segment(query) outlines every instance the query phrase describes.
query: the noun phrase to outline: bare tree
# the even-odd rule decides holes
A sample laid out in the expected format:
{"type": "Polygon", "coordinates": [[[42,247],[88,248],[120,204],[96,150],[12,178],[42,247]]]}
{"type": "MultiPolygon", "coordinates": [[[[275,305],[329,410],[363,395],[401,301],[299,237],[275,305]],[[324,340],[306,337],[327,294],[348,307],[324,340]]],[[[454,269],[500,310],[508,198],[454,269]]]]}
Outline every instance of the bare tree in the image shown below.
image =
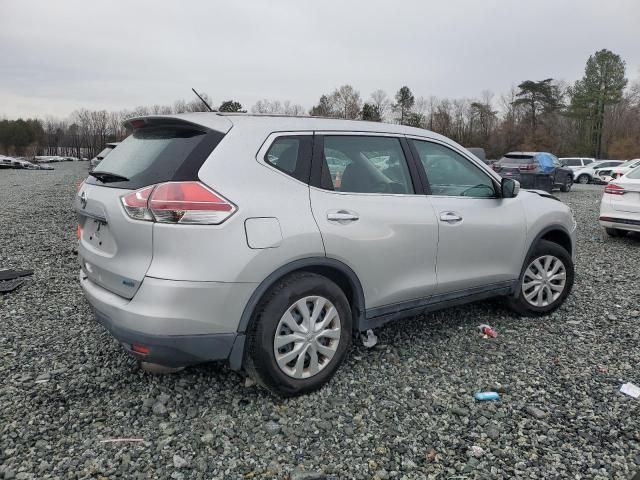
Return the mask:
{"type": "Polygon", "coordinates": [[[371,103],[376,109],[382,121],[387,121],[391,112],[392,104],[391,100],[383,89],[378,89],[371,94],[371,103]]]}
{"type": "Polygon", "coordinates": [[[335,107],[336,114],[341,118],[348,119],[355,119],[359,117],[362,106],[362,103],[359,92],[350,85],[343,85],[331,94],[331,101],[335,107]]]}

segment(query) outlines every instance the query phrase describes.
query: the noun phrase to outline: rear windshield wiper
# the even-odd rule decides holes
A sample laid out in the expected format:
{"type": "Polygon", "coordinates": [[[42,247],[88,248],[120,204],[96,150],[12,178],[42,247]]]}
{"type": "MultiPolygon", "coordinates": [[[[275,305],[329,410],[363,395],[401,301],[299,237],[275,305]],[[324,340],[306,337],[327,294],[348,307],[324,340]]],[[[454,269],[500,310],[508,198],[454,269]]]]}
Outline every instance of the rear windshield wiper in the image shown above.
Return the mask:
{"type": "Polygon", "coordinates": [[[123,181],[129,181],[129,179],[121,175],[113,173],[98,171],[99,172],[93,171],[88,174],[92,176],[104,183],[116,182],[123,181]]]}

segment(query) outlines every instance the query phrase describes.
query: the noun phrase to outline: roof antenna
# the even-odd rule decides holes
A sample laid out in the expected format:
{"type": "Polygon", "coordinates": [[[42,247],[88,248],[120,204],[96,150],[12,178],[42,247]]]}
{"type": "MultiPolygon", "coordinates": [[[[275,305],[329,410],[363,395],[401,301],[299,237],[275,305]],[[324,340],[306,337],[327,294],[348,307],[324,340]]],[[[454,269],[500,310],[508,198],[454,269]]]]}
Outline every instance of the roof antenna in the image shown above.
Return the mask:
{"type": "Polygon", "coordinates": [[[210,106],[197,91],[193,88],[192,89],[192,90],[194,93],[203,103],[208,109],[210,112],[214,112],[214,111],[210,106]]]}

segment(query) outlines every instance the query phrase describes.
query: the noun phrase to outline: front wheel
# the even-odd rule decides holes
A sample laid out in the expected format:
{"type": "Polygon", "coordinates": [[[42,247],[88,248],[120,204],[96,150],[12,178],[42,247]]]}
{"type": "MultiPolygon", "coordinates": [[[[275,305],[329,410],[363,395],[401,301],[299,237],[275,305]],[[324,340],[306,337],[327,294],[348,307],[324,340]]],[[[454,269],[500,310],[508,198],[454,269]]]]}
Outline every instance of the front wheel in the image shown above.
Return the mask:
{"type": "Polygon", "coordinates": [[[290,275],[271,288],[259,305],[249,337],[247,370],[262,386],[279,395],[289,397],[317,390],[330,380],[345,358],[351,342],[352,330],[352,319],[350,305],[344,293],[335,283],[323,276],[307,272],[302,272],[290,275]]]}
{"type": "Polygon", "coordinates": [[[588,174],[582,174],[578,176],[577,181],[580,184],[589,184],[591,179],[588,174]]]}
{"type": "Polygon", "coordinates": [[[541,315],[549,313],[558,308],[564,301],[570,292],[574,281],[574,265],[570,255],[564,248],[557,244],[541,239],[527,259],[520,277],[519,285],[517,290],[508,301],[510,308],[521,315],[541,315]]]}

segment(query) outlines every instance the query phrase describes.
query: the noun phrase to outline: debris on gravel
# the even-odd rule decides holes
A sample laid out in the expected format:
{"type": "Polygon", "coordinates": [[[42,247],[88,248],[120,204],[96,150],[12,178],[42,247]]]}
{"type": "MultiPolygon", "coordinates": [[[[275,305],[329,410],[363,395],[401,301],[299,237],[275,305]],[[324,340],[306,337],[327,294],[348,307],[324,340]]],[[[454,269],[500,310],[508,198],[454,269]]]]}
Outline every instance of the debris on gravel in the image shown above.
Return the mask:
{"type": "Polygon", "coordinates": [[[86,163],[67,163],[50,172],[10,170],[0,172],[0,264],[5,268],[33,267],[35,272],[30,283],[0,299],[0,478],[127,478],[222,479],[277,478],[292,479],[551,478],[630,479],[640,468],[640,401],[618,391],[623,383],[640,384],[640,296],[640,235],[609,239],[596,223],[602,187],[577,185],[569,192],[556,195],[571,206],[578,223],[575,288],[566,303],[553,314],[539,318],[517,318],[497,301],[482,302],[393,323],[375,332],[379,342],[372,349],[355,344],[346,363],[326,387],[311,395],[285,400],[273,397],[256,386],[243,387],[243,377],[221,365],[201,365],[170,375],[153,375],[143,372],[94,318],[79,288],[75,233],[76,217],[71,208],[76,182],[86,175],[86,163]],[[476,334],[476,325],[489,324],[501,334],[489,342],[476,334]],[[476,402],[472,396],[477,391],[499,391],[500,402],[476,402]],[[145,439],[139,442],[99,442],[119,438],[145,439]]]}

